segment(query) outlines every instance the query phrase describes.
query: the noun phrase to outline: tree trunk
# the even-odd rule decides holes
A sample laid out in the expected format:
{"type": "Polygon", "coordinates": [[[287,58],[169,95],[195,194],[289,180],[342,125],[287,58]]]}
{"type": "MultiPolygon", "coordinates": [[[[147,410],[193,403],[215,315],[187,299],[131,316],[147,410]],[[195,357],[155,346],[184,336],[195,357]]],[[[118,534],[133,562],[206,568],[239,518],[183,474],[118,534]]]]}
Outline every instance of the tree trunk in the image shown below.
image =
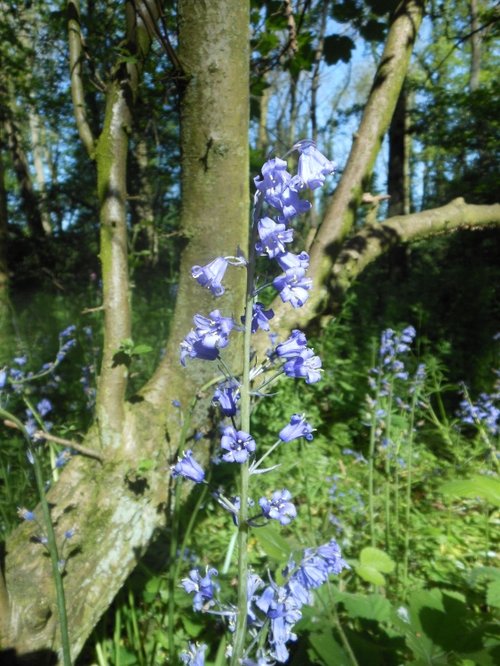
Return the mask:
{"type": "MultiPolygon", "coordinates": [[[[184,407],[189,403],[203,373],[196,361],[184,371],[178,360],[178,344],[190,329],[192,315],[199,310],[205,313],[219,305],[190,277],[190,266],[208,262],[216,255],[235,255],[239,246],[246,251],[249,207],[248,186],[249,48],[248,43],[249,3],[226,0],[203,5],[190,2],[180,2],[180,55],[190,77],[182,101],[182,175],[183,198],[182,225],[186,238],[175,318],[166,357],[145,389],[128,404],[124,399],[126,376],[120,357],[114,359],[119,342],[127,332],[127,309],[122,302],[127,289],[124,261],[126,254],[123,220],[125,197],[123,174],[130,110],[124,106],[131,96],[122,93],[136,74],[116,75],[110,84],[103,132],[96,146],[82,107],[77,110],[77,122],[90,153],[95,155],[98,162],[102,233],[101,258],[103,265],[106,349],[100,380],[99,422],[87,435],[86,446],[103,451],[103,463],[81,456],[73,458],[48,496],[58,537],[71,527],[76,527],[75,549],[68,561],[64,580],[68,610],[72,657],[76,657],[94,626],[137,563],[157,527],[166,523],[165,507],[169,488],[168,466],[179,443],[178,411],[171,406],[172,399],[180,399],[184,407]],[[137,472],[141,460],[153,461],[153,468],[143,475],[137,472]],[[115,314],[119,322],[109,321],[115,314]]],[[[8,537],[5,577],[11,608],[2,645],[14,647],[19,654],[53,651],[60,659],[60,641],[53,587],[48,563],[39,544],[32,543],[33,525],[25,522],[8,537]]],[[[244,271],[236,268],[226,281],[228,313],[238,317],[241,311],[244,271]]],[[[79,79],[76,25],[72,24],[74,74],[79,79]]]]}
{"type": "MultiPolygon", "coordinates": [[[[187,83],[181,101],[182,208],[181,213],[181,230],[188,242],[182,255],[175,313],[166,356],[146,388],[146,395],[159,406],[165,403],[165,396],[172,394],[185,408],[191,401],[194,387],[200,387],[214,372],[211,364],[192,362],[183,370],[179,364],[179,344],[192,327],[192,317],[197,311],[206,314],[220,304],[207,290],[202,289],[191,277],[191,266],[204,265],[218,256],[234,256],[240,250],[247,254],[249,210],[248,134],[249,122],[249,9],[247,1],[218,0],[202,5],[185,0],[179,3],[179,57],[185,73],[187,83]]],[[[229,267],[224,281],[226,289],[222,305],[226,313],[238,320],[242,311],[245,278],[243,269],[229,267]]]]}
{"type": "Polygon", "coordinates": [[[40,118],[33,108],[29,114],[29,121],[33,160],[33,163],[39,203],[40,215],[43,228],[46,235],[51,235],[52,229],[47,203],[44,156],[44,136],[40,124],[40,118]]]}
{"type": "Polygon", "coordinates": [[[409,213],[407,204],[408,168],[407,141],[406,143],[407,129],[407,110],[406,106],[407,98],[406,91],[404,87],[401,90],[391,122],[389,130],[389,154],[388,177],[388,193],[390,197],[388,209],[388,216],[391,217],[395,215],[404,215],[409,213]]]}
{"type": "Polygon", "coordinates": [[[13,119],[11,109],[6,106],[4,110],[3,127],[6,137],[20,193],[21,204],[21,208],[25,215],[27,224],[30,231],[33,236],[45,236],[45,232],[43,224],[38,199],[33,184],[29,169],[28,162],[22,143],[22,138],[18,127],[13,119]]]}
{"type": "Polygon", "coordinates": [[[148,174],[148,148],[144,138],[139,138],[136,142],[133,149],[133,162],[134,166],[131,183],[132,196],[131,201],[132,224],[133,230],[133,243],[131,248],[133,252],[148,252],[144,262],[150,266],[154,266],[158,263],[159,243],[159,235],[155,223],[153,204],[153,194],[150,180],[148,174]]]}
{"type": "Polygon", "coordinates": [[[471,55],[470,66],[469,89],[472,92],[478,89],[479,85],[481,66],[481,56],[482,34],[479,30],[479,13],[478,0],[470,0],[470,16],[471,38],[471,55]]]}
{"type": "Polygon", "coordinates": [[[3,144],[0,136],[0,369],[11,360],[14,345],[12,319],[12,308],[9,295],[9,269],[7,260],[8,252],[8,221],[7,194],[5,184],[5,176],[3,150],[3,144]]]}

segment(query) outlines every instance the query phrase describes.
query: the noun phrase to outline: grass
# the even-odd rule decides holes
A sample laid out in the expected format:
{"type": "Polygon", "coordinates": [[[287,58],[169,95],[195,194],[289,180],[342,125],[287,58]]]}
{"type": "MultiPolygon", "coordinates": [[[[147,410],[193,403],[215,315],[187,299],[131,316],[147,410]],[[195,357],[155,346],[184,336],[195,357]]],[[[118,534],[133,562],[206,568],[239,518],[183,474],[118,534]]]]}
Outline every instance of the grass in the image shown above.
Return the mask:
{"type": "MultiPolygon", "coordinates": [[[[274,525],[251,530],[250,557],[254,569],[264,572],[268,566],[279,573],[289,553],[336,538],[352,570],[320,592],[298,626],[299,641],[294,645],[290,664],[358,665],[368,664],[494,664],[500,647],[497,639],[500,578],[495,538],[500,520],[497,505],[480,485],[481,478],[496,478],[498,441],[476,425],[463,427],[456,416],[461,387],[447,382],[446,356],[436,352],[441,348],[418,336],[405,362],[412,378],[420,361],[426,364],[427,374],[417,394],[408,392],[409,383],[391,378],[388,394],[382,395],[380,383],[369,386],[370,369],[377,364],[378,335],[367,336],[363,345],[354,346],[348,307],[345,316],[329,325],[314,345],[325,366],[324,381],[305,390],[300,382],[281,380],[275,398],[259,402],[254,412],[254,434],[258,447],[270,446],[293,412],[304,413],[317,429],[314,442],[296,441],[283,445],[268,461],[280,465],[271,476],[260,476],[252,490],[253,499],[285,486],[291,490],[298,509],[298,519],[280,530],[274,525]],[[478,477],[477,495],[449,486],[447,482],[478,477]],[[376,416],[376,409],[384,409],[384,417],[376,416]],[[455,627],[455,641],[448,628],[455,627]]],[[[231,518],[207,492],[203,497],[196,486],[182,511],[195,517],[188,535],[181,520],[176,538],[183,557],[173,548],[171,528],[160,535],[95,630],[79,660],[80,664],[152,666],[175,662],[168,654],[180,652],[189,641],[208,642],[207,664],[224,664],[224,627],[221,619],[193,612],[190,600],[178,584],[193,566],[228,566],[218,579],[234,588],[235,556],[227,551],[234,528],[231,518]],[[176,580],[171,579],[174,561],[176,580]]],[[[60,368],[61,381],[51,388],[34,388],[30,400],[48,396],[58,405],[53,417],[59,432],[83,431],[92,416],[87,394],[81,389],[81,366],[98,365],[97,325],[91,338],[79,328],[79,344],[60,368]]],[[[0,530],[3,538],[17,523],[16,507],[36,504],[36,491],[22,442],[14,430],[2,429],[0,467],[0,530]]],[[[22,335],[33,369],[49,359],[56,348],[58,331],[40,319],[39,333],[32,347],[22,335]]],[[[136,383],[146,376],[161,351],[155,347],[157,323],[151,320],[136,341],[153,346],[153,352],[138,359],[136,383]]],[[[61,300],[54,318],[60,330],[79,318],[82,302],[63,321],[61,300]]],[[[235,484],[224,464],[213,469],[213,484],[235,484]]],[[[49,450],[43,462],[45,476],[51,473],[49,450]]],[[[11,402],[8,410],[22,409],[11,402]]]]}

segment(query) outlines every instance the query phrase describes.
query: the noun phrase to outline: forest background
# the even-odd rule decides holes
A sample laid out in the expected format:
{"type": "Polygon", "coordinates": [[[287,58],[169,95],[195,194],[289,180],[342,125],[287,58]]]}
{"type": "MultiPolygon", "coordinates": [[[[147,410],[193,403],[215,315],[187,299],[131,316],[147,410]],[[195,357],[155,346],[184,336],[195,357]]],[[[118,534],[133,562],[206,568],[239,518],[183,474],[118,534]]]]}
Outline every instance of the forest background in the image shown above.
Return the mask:
{"type": "MultiPolygon", "coordinates": [[[[1,407],[26,422],[26,401],[51,400],[51,415],[36,424],[47,435],[40,447],[56,531],[78,530],[64,574],[73,658],[86,663],[163,663],[185,640],[211,636],[210,663],[221,663],[220,627],[209,629],[174,592],[172,543],[184,544],[186,524],[173,520],[169,468],[184,440],[199,432],[207,460],[214,437],[209,397],[201,394],[187,427],[188,404],[212,371],[196,361],[181,369],[177,351],[196,311],[214,306],[209,293],[200,295],[189,268],[246,247],[252,182],[268,155],[283,155],[300,138],[311,138],[339,167],[296,234],[301,246],[309,249],[314,287],[306,307],[299,311],[274,303],[276,332],[284,337],[296,326],[306,329],[323,355],[325,378],[308,399],[301,388],[283,388],[284,401],[318,417],[314,451],[302,449],[296,482],[311,540],[331,535],[334,517],[343,524],[338,537],[354,573],[325,599],[328,621],[305,617],[293,658],[298,663],[495,663],[499,589],[493,528],[498,525],[498,413],[482,423],[478,410],[464,427],[464,405],[498,404],[499,263],[499,157],[498,4],[492,0],[443,1],[232,1],[160,3],[154,0],[41,2],[0,2],[0,367],[11,380],[21,370],[27,379],[16,392],[5,378],[1,407]],[[366,416],[369,369],[376,364],[380,331],[409,325],[417,330],[413,363],[425,362],[428,370],[420,412],[396,411],[391,438],[366,416]],[[366,523],[367,461],[375,468],[381,492],[374,507],[378,527],[366,523]],[[405,455],[416,423],[420,456],[398,471],[394,459],[405,455]],[[378,547],[387,557],[367,574],[361,554],[366,546],[378,547]],[[384,450],[381,436],[400,442],[393,461],[384,450]],[[54,357],[57,365],[37,381],[28,378],[54,357]],[[74,454],[62,470],[54,465],[65,448],[74,454]],[[404,626],[395,612],[406,602],[410,619],[404,626]],[[380,437],[375,453],[368,461],[371,437],[380,437]]],[[[37,493],[23,438],[14,421],[3,419],[0,466],[2,561],[0,596],[2,646],[40,660],[60,652],[52,576],[31,524],[19,522],[16,507],[36,507],[37,493]]],[[[205,544],[195,533],[204,530],[214,556],[222,558],[230,525],[215,514],[210,499],[186,495],[184,512],[204,506],[189,531],[191,556],[207,564],[205,544]]],[[[266,562],[306,541],[300,530],[256,536],[255,556],[266,562]]],[[[242,296],[241,275],[230,277],[228,309],[238,311],[242,296]]],[[[281,414],[276,406],[258,410],[256,429],[281,414]]],[[[283,479],[298,469],[293,454],[283,454],[283,479]]]]}

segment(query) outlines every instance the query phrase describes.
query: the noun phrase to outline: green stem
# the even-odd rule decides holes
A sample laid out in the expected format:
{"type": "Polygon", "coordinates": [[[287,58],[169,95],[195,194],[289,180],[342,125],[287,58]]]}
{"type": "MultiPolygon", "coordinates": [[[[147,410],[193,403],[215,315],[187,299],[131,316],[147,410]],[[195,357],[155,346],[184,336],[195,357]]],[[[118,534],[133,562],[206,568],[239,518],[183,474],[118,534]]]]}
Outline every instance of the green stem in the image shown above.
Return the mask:
{"type": "Polygon", "coordinates": [[[391,382],[388,399],[386,414],[386,425],[385,432],[387,443],[385,461],[385,547],[388,554],[390,552],[391,540],[391,469],[390,458],[391,452],[390,448],[391,444],[392,407],[393,393],[393,385],[391,382]]]}
{"type": "MultiPolygon", "coordinates": [[[[237,623],[231,659],[231,666],[238,666],[241,662],[244,653],[247,630],[247,590],[248,568],[248,505],[249,467],[248,461],[240,465],[240,505],[238,525],[238,606],[237,623]]],[[[240,394],[241,429],[250,434],[251,397],[250,392],[251,330],[254,298],[255,244],[257,233],[257,222],[259,218],[261,207],[261,199],[259,199],[254,210],[252,229],[250,234],[249,255],[247,266],[247,280],[245,310],[245,322],[243,346],[243,370],[240,394]]]]}
{"type": "MultiPolygon", "coordinates": [[[[174,656],[175,652],[174,631],[175,605],[174,592],[179,571],[180,561],[182,558],[177,557],[179,530],[179,512],[181,493],[181,483],[175,483],[174,499],[171,517],[172,525],[169,554],[171,566],[169,570],[168,587],[168,605],[167,609],[168,619],[168,638],[169,654],[174,656]],[[176,565],[172,566],[175,561],[176,565]]],[[[187,414],[182,423],[182,427],[179,439],[179,450],[183,450],[192,419],[192,415],[197,401],[196,395],[191,402],[187,414]]],[[[153,650],[153,663],[157,648],[156,641],[153,650]]],[[[194,511],[191,515],[191,520],[193,519],[194,511]]]]}
{"type": "Polygon", "coordinates": [[[411,406],[408,441],[407,464],[406,494],[405,517],[405,527],[402,580],[403,588],[403,595],[404,595],[408,585],[409,546],[410,542],[411,506],[412,474],[413,450],[415,413],[420,386],[415,385],[411,406]]]}
{"type": "Polygon", "coordinates": [[[257,470],[265,459],[282,443],[282,439],[279,439],[265,452],[257,462],[253,463],[250,469],[250,472],[253,473],[257,470]]]}
{"type": "Polygon", "coordinates": [[[358,662],[344,631],[341,624],[337,609],[335,604],[333,604],[332,609],[333,609],[334,623],[339,635],[342,645],[348,656],[352,666],[359,666],[358,662]]]}
{"type": "Polygon", "coordinates": [[[378,374],[374,403],[372,407],[372,412],[370,426],[369,451],[368,454],[368,508],[369,514],[370,540],[371,546],[375,548],[375,522],[374,499],[374,469],[375,451],[376,437],[377,411],[380,403],[379,399],[380,385],[380,374],[378,374]]]}
{"type": "Polygon", "coordinates": [[[371,546],[375,547],[375,529],[374,506],[374,460],[376,436],[376,405],[373,410],[371,422],[368,458],[368,503],[369,513],[370,535],[371,546]]]}
{"type": "MultiPolygon", "coordinates": [[[[61,635],[61,641],[64,666],[72,666],[71,656],[67,615],[63,582],[59,564],[59,557],[56,539],[49,508],[45,493],[45,487],[42,468],[38,456],[32,449],[33,444],[29,435],[23,423],[12,414],[0,408],[0,416],[14,423],[23,435],[32,454],[36,481],[47,540],[47,547],[51,561],[52,575],[55,585],[59,624],[61,635]]],[[[25,400],[31,408],[29,401],[25,400]]],[[[32,410],[35,415],[36,410],[32,410]]]]}

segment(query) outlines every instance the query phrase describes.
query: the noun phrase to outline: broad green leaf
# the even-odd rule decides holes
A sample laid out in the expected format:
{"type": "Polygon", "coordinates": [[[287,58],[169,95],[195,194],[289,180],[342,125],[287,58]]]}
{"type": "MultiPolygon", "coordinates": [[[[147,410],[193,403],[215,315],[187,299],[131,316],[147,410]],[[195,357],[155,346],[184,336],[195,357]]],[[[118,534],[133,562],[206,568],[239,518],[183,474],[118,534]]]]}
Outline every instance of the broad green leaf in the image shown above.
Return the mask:
{"type": "Polygon", "coordinates": [[[131,666],[137,663],[137,657],[135,653],[129,650],[123,646],[119,645],[117,648],[116,662],[122,666],[131,666]]]}
{"type": "Polygon", "coordinates": [[[359,560],[361,565],[373,568],[382,573],[389,573],[393,571],[395,567],[394,561],[383,551],[377,548],[371,547],[366,547],[361,551],[359,560]]]}
{"type": "Polygon", "coordinates": [[[286,561],[291,553],[291,548],[289,543],[285,540],[274,526],[270,524],[260,528],[254,532],[256,540],[268,556],[274,560],[280,562],[286,561]]]}
{"type": "Polygon", "coordinates": [[[330,632],[309,633],[308,639],[314,654],[309,656],[315,658],[313,663],[322,664],[325,666],[350,666],[350,662],[341,646],[337,642],[330,632]],[[317,661],[318,657],[321,661],[317,661]]]}
{"type": "Polygon", "coordinates": [[[500,608],[500,580],[496,580],[492,582],[487,586],[487,591],[486,600],[488,605],[493,607],[500,608]]]}
{"type": "Polygon", "coordinates": [[[343,604],[346,610],[351,617],[358,617],[379,622],[389,621],[392,611],[392,606],[388,599],[379,594],[371,594],[367,595],[347,593],[341,593],[338,598],[343,604]]]}
{"type": "Polygon", "coordinates": [[[434,590],[417,590],[411,593],[409,601],[409,623],[401,622],[400,627],[404,631],[407,644],[417,658],[431,664],[446,664],[446,654],[452,651],[459,653],[461,649],[469,652],[476,648],[481,647],[481,643],[476,641],[469,630],[467,624],[467,609],[464,596],[451,590],[434,590]]]}
{"type": "Polygon", "coordinates": [[[355,568],[357,574],[366,581],[374,585],[381,586],[385,585],[385,578],[382,573],[375,568],[367,565],[357,565],[355,568]]]}
{"type": "Polygon", "coordinates": [[[496,478],[477,474],[469,479],[456,480],[445,483],[441,485],[440,490],[444,495],[458,497],[477,497],[485,500],[497,506],[500,506],[500,481],[496,478]]]}

